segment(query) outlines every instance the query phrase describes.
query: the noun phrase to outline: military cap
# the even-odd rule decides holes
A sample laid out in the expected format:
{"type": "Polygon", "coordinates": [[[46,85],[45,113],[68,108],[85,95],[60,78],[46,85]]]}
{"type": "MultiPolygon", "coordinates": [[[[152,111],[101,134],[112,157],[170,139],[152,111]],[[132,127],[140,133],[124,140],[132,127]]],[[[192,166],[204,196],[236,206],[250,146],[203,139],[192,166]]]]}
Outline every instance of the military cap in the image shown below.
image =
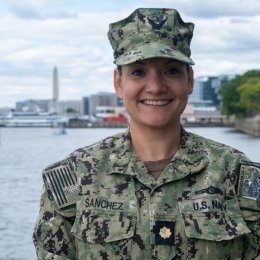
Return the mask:
{"type": "Polygon", "coordinates": [[[114,52],[114,63],[117,65],[123,65],[135,62],[139,60],[156,57],[162,57],[171,58],[187,64],[194,64],[193,60],[190,57],[191,53],[190,44],[193,34],[194,24],[184,22],[177,10],[173,9],[149,8],[138,8],[131,15],[124,19],[109,25],[108,37],[114,52]]]}

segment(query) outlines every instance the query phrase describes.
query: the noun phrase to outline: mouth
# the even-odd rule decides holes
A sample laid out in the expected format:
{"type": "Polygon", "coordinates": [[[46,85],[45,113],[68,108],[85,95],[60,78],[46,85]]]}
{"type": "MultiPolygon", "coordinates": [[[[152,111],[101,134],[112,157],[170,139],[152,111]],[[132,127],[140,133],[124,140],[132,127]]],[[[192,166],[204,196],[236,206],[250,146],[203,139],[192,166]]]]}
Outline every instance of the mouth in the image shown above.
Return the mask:
{"type": "Polygon", "coordinates": [[[173,101],[171,99],[163,100],[154,100],[148,99],[146,100],[141,100],[141,103],[145,104],[144,105],[159,106],[163,106],[167,105],[173,101]]]}

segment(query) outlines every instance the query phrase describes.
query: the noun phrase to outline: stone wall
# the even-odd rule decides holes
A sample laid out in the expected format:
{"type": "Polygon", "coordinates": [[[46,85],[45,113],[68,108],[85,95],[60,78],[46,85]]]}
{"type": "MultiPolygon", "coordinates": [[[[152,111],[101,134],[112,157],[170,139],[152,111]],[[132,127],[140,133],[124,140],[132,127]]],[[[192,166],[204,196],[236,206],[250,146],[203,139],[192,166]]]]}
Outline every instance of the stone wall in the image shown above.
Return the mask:
{"type": "Polygon", "coordinates": [[[235,128],[244,132],[252,135],[258,137],[260,137],[260,115],[258,115],[252,118],[248,118],[238,119],[235,121],[235,128]]]}

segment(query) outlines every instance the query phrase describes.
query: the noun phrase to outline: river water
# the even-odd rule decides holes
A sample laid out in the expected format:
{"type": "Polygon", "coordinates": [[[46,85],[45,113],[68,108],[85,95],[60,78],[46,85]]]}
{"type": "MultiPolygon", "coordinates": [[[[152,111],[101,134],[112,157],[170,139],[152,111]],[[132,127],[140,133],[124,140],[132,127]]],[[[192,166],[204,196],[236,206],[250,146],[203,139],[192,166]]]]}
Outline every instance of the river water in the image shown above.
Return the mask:
{"type": "MultiPolygon", "coordinates": [[[[67,156],[71,152],[77,148],[90,144],[105,137],[116,133],[122,131],[122,129],[67,129],[67,135],[53,135],[52,130],[48,128],[0,128],[0,196],[1,200],[0,213],[0,260],[27,260],[36,259],[32,239],[33,228],[39,209],[39,201],[42,185],[41,170],[48,165],[67,156]]],[[[253,161],[260,161],[260,139],[238,132],[231,128],[223,128],[188,128],[187,130],[226,144],[234,147],[242,151],[253,161]]]]}

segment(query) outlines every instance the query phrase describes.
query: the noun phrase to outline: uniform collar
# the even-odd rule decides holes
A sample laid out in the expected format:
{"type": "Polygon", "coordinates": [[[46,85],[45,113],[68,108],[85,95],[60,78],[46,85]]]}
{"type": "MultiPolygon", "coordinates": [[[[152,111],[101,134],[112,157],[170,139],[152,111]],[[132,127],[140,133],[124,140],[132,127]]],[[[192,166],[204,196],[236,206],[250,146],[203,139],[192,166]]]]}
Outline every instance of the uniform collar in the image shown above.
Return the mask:
{"type": "Polygon", "coordinates": [[[157,181],[148,173],[147,169],[143,163],[139,160],[137,156],[133,151],[131,144],[131,136],[129,130],[122,134],[115,142],[115,146],[110,155],[108,163],[108,174],[116,173],[129,175],[137,178],[143,183],[148,185],[152,183],[156,183],[156,185],[183,178],[188,175],[197,173],[208,165],[209,161],[207,157],[207,153],[201,149],[201,144],[198,143],[201,142],[201,137],[197,137],[196,135],[189,133],[182,129],[181,138],[181,145],[178,151],[173,157],[171,161],[166,167],[157,181]]]}

